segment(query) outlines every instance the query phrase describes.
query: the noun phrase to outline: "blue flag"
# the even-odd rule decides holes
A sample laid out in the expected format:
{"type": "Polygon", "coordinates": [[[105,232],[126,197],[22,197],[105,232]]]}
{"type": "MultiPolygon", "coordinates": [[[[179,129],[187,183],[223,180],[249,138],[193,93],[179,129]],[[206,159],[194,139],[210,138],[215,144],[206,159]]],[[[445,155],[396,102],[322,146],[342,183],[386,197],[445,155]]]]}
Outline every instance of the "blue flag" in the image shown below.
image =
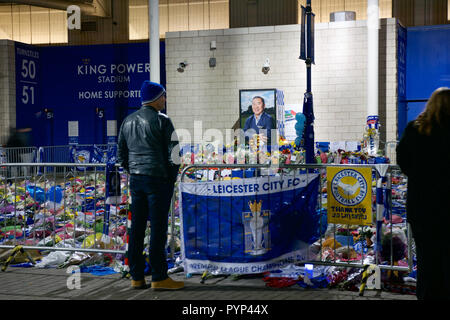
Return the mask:
{"type": "Polygon", "coordinates": [[[263,177],[215,182],[182,183],[180,186],[182,227],[182,251],[186,273],[200,273],[206,270],[224,274],[244,274],[259,273],[276,269],[288,264],[309,260],[309,246],[319,238],[320,215],[317,211],[319,180],[318,174],[299,174],[293,175],[263,177]]]}

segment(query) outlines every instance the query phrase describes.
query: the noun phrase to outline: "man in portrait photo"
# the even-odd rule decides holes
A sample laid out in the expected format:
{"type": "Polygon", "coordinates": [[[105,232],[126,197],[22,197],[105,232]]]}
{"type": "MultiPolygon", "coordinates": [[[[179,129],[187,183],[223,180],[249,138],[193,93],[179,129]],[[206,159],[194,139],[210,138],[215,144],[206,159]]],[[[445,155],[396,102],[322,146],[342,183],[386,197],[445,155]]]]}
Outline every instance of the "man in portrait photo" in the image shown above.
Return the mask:
{"type": "Polygon", "coordinates": [[[266,144],[270,145],[271,137],[271,130],[276,128],[274,120],[272,116],[265,112],[265,101],[263,97],[259,96],[255,96],[252,100],[252,108],[253,114],[246,119],[244,127],[245,137],[249,139],[251,138],[256,134],[260,135],[260,139],[266,144]]]}

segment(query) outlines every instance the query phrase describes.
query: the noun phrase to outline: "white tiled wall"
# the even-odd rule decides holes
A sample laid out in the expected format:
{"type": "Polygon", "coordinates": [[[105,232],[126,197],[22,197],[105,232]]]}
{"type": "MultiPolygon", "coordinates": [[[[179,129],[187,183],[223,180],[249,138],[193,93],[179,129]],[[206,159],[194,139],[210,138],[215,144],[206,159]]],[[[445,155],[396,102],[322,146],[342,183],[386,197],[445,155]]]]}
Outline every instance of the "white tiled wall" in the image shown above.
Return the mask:
{"type": "MultiPolygon", "coordinates": [[[[211,128],[230,129],[239,118],[239,89],[276,88],[284,91],[286,104],[302,104],[306,85],[306,69],[304,61],[298,59],[300,48],[300,25],[260,27],[166,33],[166,62],[168,114],[173,120],[176,128],[190,129],[192,136],[194,120],[202,121],[203,130],[211,128]],[[271,70],[266,76],[261,70],[266,58],[270,58],[271,70]],[[189,64],[183,73],[177,72],[178,63],[185,61],[189,64]],[[208,62],[213,55],[217,60],[217,67],[210,68],[208,62]],[[210,43],[214,39],[217,45],[216,51],[210,51],[210,43]]],[[[312,84],[314,100],[315,124],[315,141],[361,140],[366,123],[367,111],[367,78],[367,30],[365,21],[352,21],[349,22],[324,23],[315,25],[315,64],[312,68],[312,84]]],[[[397,28],[395,19],[382,19],[380,34],[380,83],[379,112],[383,140],[396,140],[397,122],[397,87],[396,48],[397,28]]]]}
{"type": "MultiPolygon", "coordinates": [[[[285,91],[285,104],[302,104],[306,85],[306,70],[304,61],[298,59],[300,30],[300,25],[259,27],[166,33],[166,69],[168,114],[172,118],[177,129],[189,129],[193,137],[194,121],[202,121],[203,130],[214,128],[223,130],[231,128],[239,118],[239,89],[276,88],[285,91]],[[267,75],[260,72],[266,58],[270,58],[271,70],[267,75]],[[178,64],[184,61],[188,63],[184,73],[177,72],[178,64]],[[213,55],[217,60],[217,66],[210,69],[208,61],[213,55]],[[210,51],[211,40],[216,40],[217,50],[210,51]]],[[[365,21],[316,24],[315,50],[316,58],[312,70],[315,122],[315,141],[361,140],[366,121],[367,46],[365,21]]],[[[397,28],[395,19],[382,19],[380,34],[380,105],[379,110],[383,141],[397,140],[397,75],[396,48],[397,28]]],[[[0,39],[0,144],[4,143],[10,126],[15,126],[15,79],[14,42],[0,39]]]]}
{"type": "Polygon", "coordinates": [[[16,121],[16,108],[15,65],[14,42],[7,40],[0,40],[0,145],[5,144],[8,136],[10,127],[15,127],[16,121]]]}

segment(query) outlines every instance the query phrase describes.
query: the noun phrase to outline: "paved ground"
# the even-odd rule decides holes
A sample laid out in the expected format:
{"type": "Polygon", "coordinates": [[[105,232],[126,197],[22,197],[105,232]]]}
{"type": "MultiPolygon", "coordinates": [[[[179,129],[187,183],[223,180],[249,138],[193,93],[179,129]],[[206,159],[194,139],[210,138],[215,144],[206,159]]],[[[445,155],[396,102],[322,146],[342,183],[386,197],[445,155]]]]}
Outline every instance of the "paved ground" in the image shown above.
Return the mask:
{"type": "MultiPolygon", "coordinates": [[[[130,280],[122,277],[118,274],[98,276],[87,273],[81,273],[78,282],[72,274],[67,273],[67,269],[57,269],[19,268],[9,267],[5,272],[0,272],[0,300],[14,300],[18,299],[33,300],[64,300],[68,299],[73,300],[191,300],[195,301],[210,300],[416,300],[415,296],[408,294],[399,294],[383,291],[379,293],[367,289],[362,297],[356,292],[333,289],[305,289],[297,285],[285,288],[273,288],[267,287],[261,277],[252,277],[235,280],[230,277],[222,277],[210,278],[202,284],[200,275],[195,275],[187,280],[183,272],[171,275],[172,279],[185,281],[186,286],[183,290],[173,291],[134,290],[130,288],[130,280]],[[76,283],[80,283],[80,287],[76,288],[76,283]]],[[[152,279],[148,276],[147,281],[152,279]]]]}
{"type": "MultiPolygon", "coordinates": [[[[253,277],[234,280],[230,277],[224,278],[210,278],[202,284],[200,274],[187,279],[182,272],[171,275],[172,279],[185,281],[186,286],[183,290],[171,291],[136,290],[130,288],[130,280],[122,277],[118,274],[98,276],[87,273],[79,273],[79,282],[65,269],[50,268],[46,269],[9,267],[5,272],[0,272],[0,305],[2,310],[10,308],[15,304],[20,308],[25,305],[23,301],[35,302],[33,310],[40,309],[39,314],[47,315],[51,308],[53,314],[60,314],[56,309],[65,300],[70,302],[70,306],[82,301],[95,301],[94,308],[86,309],[63,306],[61,310],[65,315],[72,309],[78,319],[85,319],[84,313],[92,315],[96,313],[104,317],[108,314],[116,317],[119,310],[129,310],[128,304],[134,306],[140,301],[143,307],[161,311],[165,314],[175,316],[166,318],[216,318],[257,317],[273,318],[281,312],[288,312],[292,315],[298,314],[299,310],[313,309],[321,315],[331,314],[335,317],[343,312],[353,314],[362,312],[369,316],[368,311],[374,308],[352,300],[366,301],[385,300],[392,306],[392,302],[411,301],[417,300],[415,296],[408,294],[397,294],[384,291],[379,292],[366,290],[364,296],[360,297],[358,292],[344,291],[333,289],[305,289],[297,285],[285,288],[267,288],[261,277],[253,277]],[[258,314],[248,314],[250,306],[256,311],[258,304],[258,314]],[[328,303],[332,300],[331,308],[314,305],[328,303]],[[244,313],[239,309],[242,304],[248,309],[244,313]],[[347,304],[343,300],[350,301],[351,305],[347,304]],[[75,288],[78,282],[80,288],[75,288]]],[[[406,308],[401,308],[403,315],[406,308]]],[[[152,279],[148,276],[147,281],[152,279]]],[[[412,310],[409,305],[407,309],[412,310]]]]}

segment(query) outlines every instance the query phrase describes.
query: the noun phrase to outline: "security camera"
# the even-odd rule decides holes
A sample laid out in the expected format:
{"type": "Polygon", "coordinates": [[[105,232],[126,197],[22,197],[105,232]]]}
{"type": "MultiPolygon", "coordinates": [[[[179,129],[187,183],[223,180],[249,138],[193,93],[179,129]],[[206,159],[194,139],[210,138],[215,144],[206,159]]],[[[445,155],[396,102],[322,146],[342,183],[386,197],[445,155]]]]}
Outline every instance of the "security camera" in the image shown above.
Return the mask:
{"type": "Polygon", "coordinates": [[[178,67],[177,70],[177,71],[181,73],[185,71],[184,70],[188,64],[185,62],[180,62],[178,67]]]}
{"type": "Polygon", "coordinates": [[[265,62],[262,68],[262,72],[265,74],[267,74],[270,70],[270,62],[269,58],[266,58],[265,62]]]}

